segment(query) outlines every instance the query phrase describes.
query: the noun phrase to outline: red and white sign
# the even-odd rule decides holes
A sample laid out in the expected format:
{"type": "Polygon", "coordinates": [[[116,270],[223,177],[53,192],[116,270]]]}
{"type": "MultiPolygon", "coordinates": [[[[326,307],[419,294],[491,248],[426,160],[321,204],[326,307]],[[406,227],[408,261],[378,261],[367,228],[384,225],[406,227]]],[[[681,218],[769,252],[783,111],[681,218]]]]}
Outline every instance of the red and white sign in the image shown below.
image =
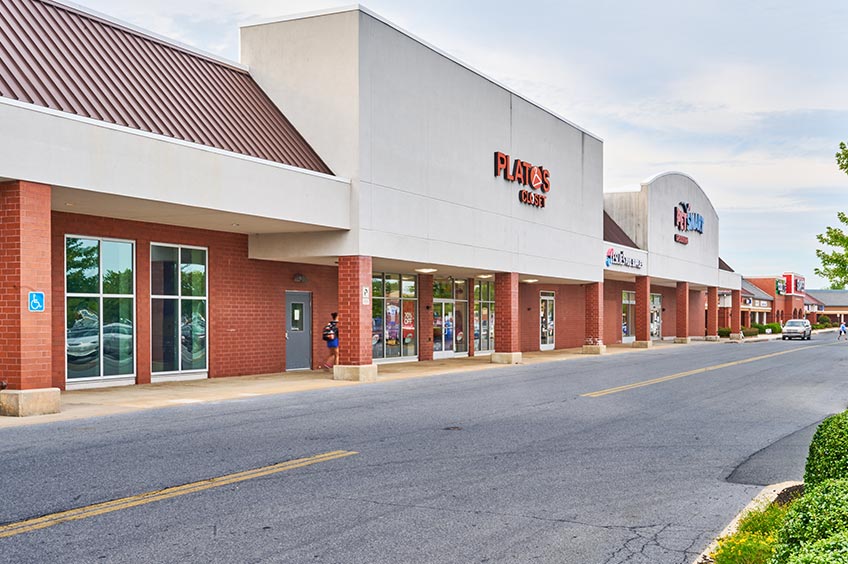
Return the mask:
{"type": "Polygon", "coordinates": [[[546,199],[551,187],[549,171],[543,167],[534,165],[518,158],[511,162],[511,157],[501,152],[494,152],[494,172],[496,177],[501,176],[508,182],[515,182],[528,187],[532,190],[519,190],[519,201],[523,203],[541,208],[545,207],[546,199]]]}

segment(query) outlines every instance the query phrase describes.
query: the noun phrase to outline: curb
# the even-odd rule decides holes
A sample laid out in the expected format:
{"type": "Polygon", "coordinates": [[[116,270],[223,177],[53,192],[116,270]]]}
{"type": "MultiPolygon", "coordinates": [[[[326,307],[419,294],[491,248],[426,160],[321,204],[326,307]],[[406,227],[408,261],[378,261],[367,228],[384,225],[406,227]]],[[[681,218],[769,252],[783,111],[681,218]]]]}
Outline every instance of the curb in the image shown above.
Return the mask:
{"type": "Polygon", "coordinates": [[[790,487],[803,484],[803,482],[797,481],[788,481],[767,486],[744,507],[737,515],[705,549],[691,564],[713,564],[714,560],[709,555],[717,548],[719,539],[730,535],[736,532],[739,522],[744,515],[755,509],[761,508],[773,502],[782,491],[790,487]]]}

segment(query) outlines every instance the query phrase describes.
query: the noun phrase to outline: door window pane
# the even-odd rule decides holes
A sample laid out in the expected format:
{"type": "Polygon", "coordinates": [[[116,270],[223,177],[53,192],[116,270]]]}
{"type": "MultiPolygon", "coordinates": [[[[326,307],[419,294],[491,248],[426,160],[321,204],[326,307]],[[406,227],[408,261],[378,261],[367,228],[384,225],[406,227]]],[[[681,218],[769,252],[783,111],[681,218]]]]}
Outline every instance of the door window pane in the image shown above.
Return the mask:
{"type": "Polygon", "coordinates": [[[435,278],[433,285],[433,298],[449,299],[453,297],[452,290],[452,280],[449,278],[435,278]]]}
{"type": "Polygon", "coordinates": [[[389,298],[400,298],[400,275],[396,274],[385,274],[385,296],[389,298]]]}
{"type": "Polygon", "coordinates": [[[179,249],[175,247],[170,247],[153,245],[151,248],[151,295],[176,296],[179,294],[179,249]]]}
{"type": "Polygon", "coordinates": [[[438,352],[443,350],[443,303],[433,303],[433,344],[434,352],[438,352]]]}
{"type": "Polygon", "coordinates": [[[417,352],[416,327],[416,302],[412,301],[403,301],[402,310],[402,327],[403,349],[403,356],[415,356],[417,352]]]}
{"type": "Polygon", "coordinates": [[[100,246],[99,240],[75,238],[67,238],[66,243],[66,288],[68,293],[98,294],[100,290],[99,283],[100,246]]]}
{"type": "Polygon", "coordinates": [[[401,327],[401,317],[400,300],[396,299],[387,299],[385,302],[385,344],[386,342],[385,354],[387,358],[392,358],[401,356],[401,339],[400,335],[401,327]]]}
{"type": "Polygon", "coordinates": [[[126,242],[104,241],[102,245],[103,292],[105,294],[133,295],[133,244],[126,242]]]}
{"type": "Polygon", "coordinates": [[[179,299],[153,299],[151,306],[151,334],[152,356],[152,372],[170,372],[179,370],[178,356],[179,352],[179,334],[178,311],[179,299]]]}
{"type": "Polygon", "coordinates": [[[129,375],[134,373],[133,304],[133,298],[103,298],[103,372],[105,376],[122,375],[129,375]]]}
{"type": "Polygon", "coordinates": [[[454,329],[455,351],[458,352],[467,352],[468,348],[466,325],[466,318],[467,302],[461,302],[457,301],[455,305],[454,318],[454,329]]]}
{"type": "Polygon", "coordinates": [[[454,286],[455,296],[454,296],[456,300],[467,300],[467,282],[464,280],[456,280],[454,286]]]}
{"type": "Polygon", "coordinates": [[[206,368],[206,305],[205,300],[182,300],[180,330],[181,354],[181,370],[201,370],[206,368]]]}
{"type": "Polygon", "coordinates": [[[66,302],[67,356],[67,375],[68,379],[95,377],[100,377],[100,333],[99,298],[79,298],[69,297],[66,302]]]}
{"type": "Polygon", "coordinates": [[[182,296],[201,297],[206,295],[206,250],[181,248],[181,278],[182,296]]]}
{"type": "Polygon", "coordinates": [[[297,332],[302,332],[304,329],[304,304],[293,302],[291,308],[290,331],[297,332]]]}
{"type": "Polygon", "coordinates": [[[384,358],[384,300],[377,299],[372,301],[372,358],[384,358]]]}

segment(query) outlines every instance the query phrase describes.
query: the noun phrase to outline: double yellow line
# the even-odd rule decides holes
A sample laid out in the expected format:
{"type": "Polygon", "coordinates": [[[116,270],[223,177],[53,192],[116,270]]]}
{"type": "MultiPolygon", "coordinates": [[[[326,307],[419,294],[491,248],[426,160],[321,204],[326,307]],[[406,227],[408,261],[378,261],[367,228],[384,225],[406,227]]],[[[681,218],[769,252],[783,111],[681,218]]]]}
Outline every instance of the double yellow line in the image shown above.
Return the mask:
{"type": "Polygon", "coordinates": [[[827,345],[814,345],[760,356],[691,370],[653,379],[601,390],[584,394],[580,397],[588,397],[595,398],[665,382],[689,376],[713,371],[775,357],[796,352],[804,351],[827,345]]]}
{"type": "Polygon", "coordinates": [[[357,454],[351,451],[333,451],[309,457],[297,459],[263,467],[154,491],[47,515],[40,517],[0,526],[0,538],[10,537],[72,521],[84,519],[201,491],[257,478],[357,454]]]}

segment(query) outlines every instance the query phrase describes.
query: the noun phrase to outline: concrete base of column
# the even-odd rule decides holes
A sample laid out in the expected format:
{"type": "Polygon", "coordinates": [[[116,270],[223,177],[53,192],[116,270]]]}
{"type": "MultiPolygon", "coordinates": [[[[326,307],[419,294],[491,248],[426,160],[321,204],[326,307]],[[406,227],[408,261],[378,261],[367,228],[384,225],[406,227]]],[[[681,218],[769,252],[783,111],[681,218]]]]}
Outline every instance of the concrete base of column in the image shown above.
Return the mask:
{"type": "Polygon", "coordinates": [[[24,417],[57,413],[61,412],[61,392],[59,388],[45,388],[43,389],[21,390],[6,390],[0,391],[0,415],[5,416],[24,417]]]}
{"type": "Polygon", "coordinates": [[[520,364],[522,360],[522,352],[501,353],[503,352],[493,352],[491,355],[491,363],[500,364],[520,364]]]}
{"type": "Polygon", "coordinates": [[[679,344],[690,344],[692,338],[688,337],[677,337],[674,339],[674,343],[679,344]]]}
{"type": "Polygon", "coordinates": [[[378,368],[376,364],[368,365],[335,365],[333,368],[333,379],[337,380],[367,382],[375,382],[377,378],[378,368]]]}
{"type": "Polygon", "coordinates": [[[731,341],[742,341],[743,339],[743,334],[741,333],[731,333],[729,337],[731,341]]]}
{"type": "Polygon", "coordinates": [[[715,342],[720,340],[719,336],[715,335],[709,335],[705,337],[705,339],[706,341],[715,342]]]}
{"type": "Polygon", "coordinates": [[[606,353],[606,345],[583,345],[582,350],[582,354],[589,354],[598,355],[606,353]]]}
{"type": "Polygon", "coordinates": [[[634,341],[632,344],[632,348],[643,348],[647,349],[652,347],[652,341],[634,341]]]}

